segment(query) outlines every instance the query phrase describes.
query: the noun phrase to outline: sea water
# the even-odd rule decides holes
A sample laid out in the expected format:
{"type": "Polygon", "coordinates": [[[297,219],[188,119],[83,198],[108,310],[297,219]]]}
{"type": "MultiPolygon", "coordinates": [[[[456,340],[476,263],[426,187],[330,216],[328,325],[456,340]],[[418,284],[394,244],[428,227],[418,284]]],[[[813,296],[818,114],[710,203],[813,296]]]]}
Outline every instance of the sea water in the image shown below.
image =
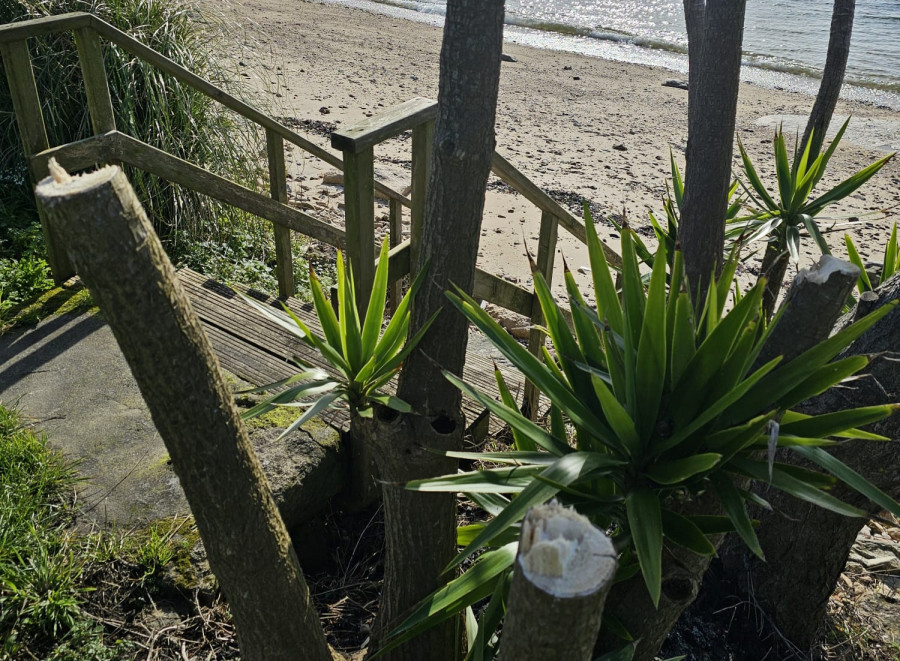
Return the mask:
{"type": "MultiPolygon", "coordinates": [[[[684,74],[687,70],[687,49],[682,0],[507,0],[505,38],[509,41],[537,47],[569,51],[609,59],[664,67],[684,74]]],[[[815,94],[827,51],[833,0],[748,0],[743,44],[744,56],[743,79],[758,84],[815,94]]],[[[843,97],[900,109],[900,0],[858,0],[843,97]]],[[[343,4],[365,6],[380,12],[435,24],[442,23],[446,0],[335,0],[343,4]]]]}

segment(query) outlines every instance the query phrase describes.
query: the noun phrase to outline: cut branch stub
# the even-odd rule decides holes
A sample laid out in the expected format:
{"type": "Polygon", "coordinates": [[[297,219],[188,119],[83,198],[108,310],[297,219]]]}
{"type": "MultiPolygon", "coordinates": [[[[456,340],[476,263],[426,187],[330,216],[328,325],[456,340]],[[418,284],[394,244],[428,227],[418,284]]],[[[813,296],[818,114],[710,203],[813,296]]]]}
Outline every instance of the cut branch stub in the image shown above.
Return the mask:
{"type": "Polygon", "coordinates": [[[591,659],[603,612],[604,603],[614,578],[617,565],[616,553],[610,539],[586,518],[572,510],[553,502],[530,509],[523,523],[501,643],[500,661],[578,661],[591,659]]]}

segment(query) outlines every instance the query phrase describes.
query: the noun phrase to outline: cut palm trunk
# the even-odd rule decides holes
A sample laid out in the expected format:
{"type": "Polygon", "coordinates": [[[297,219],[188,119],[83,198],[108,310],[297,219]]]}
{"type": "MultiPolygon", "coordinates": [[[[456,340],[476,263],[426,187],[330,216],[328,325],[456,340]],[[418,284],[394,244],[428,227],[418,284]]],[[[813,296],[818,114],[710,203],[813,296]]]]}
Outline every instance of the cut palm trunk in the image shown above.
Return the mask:
{"type": "Polygon", "coordinates": [[[173,268],[123,172],[115,165],[73,179],[51,160],[52,178],[44,179],[37,187],[36,196],[65,247],[74,267],[105,316],[130,367],[168,451],[191,509],[213,570],[229,602],[243,658],[252,661],[332,660],[291,541],[208,341],[173,268]]]}
{"type": "MultiPolygon", "coordinates": [[[[857,535],[866,520],[844,517],[770,491],[766,495],[775,512],[758,511],[760,543],[766,555],[766,564],[747,557],[742,549],[730,550],[723,558],[730,579],[745,590],[752,588],[754,597],[781,632],[801,649],[810,649],[823,631],[828,599],[836,586],[857,535]]],[[[900,473],[895,469],[900,462],[900,418],[892,416],[872,426],[869,431],[891,438],[891,442],[875,443],[849,442],[829,452],[861,474],[892,498],[900,498],[900,473]]],[[[815,414],[851,407],[868,406],[900,401],[900,375],[894,362],[883,357],[873,360],[858,379],[844,387],[830,390],[803,405],[800,412],[815,414]]],[[[900,345],[900,312],[894,310],[849,347],[844,355],[882,355],[895,352],[900,345]]],[[[881,509],[855,491],[839,484],[830,494],[875,516],[881,509]]],[[[894,276],[877,289],[879,300],[873,309],[900,297],[900,276],[894,276]]],[[[831,328],[833,320],[813,317],[810,321],[831,328]]],[[[798,458],[780,453],[777,460],[800,464],[798,458]]],[[[836,331],[853,320],[849,314],[837,326],[836,331]]]]}
{"type": "Polygon", "coordinates": [[[604,604],[616,572],[617,561],[615,550],[609,538],[582,515],[553,502],[530,510],[523,523],[500,648],[499,661],[590,661],[601,622],[604,604]]]}

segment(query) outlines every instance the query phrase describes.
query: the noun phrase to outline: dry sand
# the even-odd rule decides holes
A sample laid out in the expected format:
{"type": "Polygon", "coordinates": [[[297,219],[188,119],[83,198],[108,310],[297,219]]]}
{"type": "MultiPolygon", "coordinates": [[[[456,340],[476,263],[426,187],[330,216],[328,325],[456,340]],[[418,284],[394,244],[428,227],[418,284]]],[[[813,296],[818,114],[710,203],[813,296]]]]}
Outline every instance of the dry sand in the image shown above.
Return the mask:
{"type": "MultiPolygon", "coordinates": [[[[682,167],[686,137],[687,91],[662,85],[678,75],[668,70],[606,61],[575,54],[505,44],[504,51],[516,60],[503,63],[497,119],[497,150],[548,192],[567,195],[576,214],[581,196],[595,203],[603,218],[626,212],[630,223],[648,230],[647,210],[659,212],[669,170],[670,147],[682,167]]],[[[294,123],[315,119],[343,127],[416,96],[437,98],[441,32],[439,28],[338,5],[296,0],[201,0],[241,26],[232,43],[240,72],[271,101],[273,112],[294,123]]],[[[530,286],[523,240],[535,247],[541,213],[519,195],[489,187],[479,265],[530,286]]],[[[738,133],[768,182],[775,184],[770,147],[775,123],[808,113],[813,100],[810,96],[742,84],[738,112],[738,133]]],[[[862,219],[852,231],[865,259],[878,260],[894,219],[877,212],[900,205],[900,164],[895,158],[858,194],[820,215],[821,225],[852,218],[862,219]]],[[[855,103],[840,103],[837,113],[853,116],[851,127],[820,186],[833,184],[900,145],[900,115],[893,111],[855,103]]],[[[321,174],[329,168],[292,151],[292,196],[313,206],[338,207],[340,192],[321,185],[321,174]]],[[[376,169],[400,188],[409,176],[409,141],[397,140],[376,149],[376,169]]],[[[563,231],[558,246],[574,270],[588,263],[583,246],[563,231]]],[[[618,249],[618,242],[611,222],[600,221],[601,233],[618,249]]],[[[842,232],[831,233],[829,241],[837,254],[844,254],[842,232]]],[[[806,240],[806,262],[817,256],[810,240],[806,240]]],[[[312,135],[316,142],[328,146],[326,135],[312,135]]]]}

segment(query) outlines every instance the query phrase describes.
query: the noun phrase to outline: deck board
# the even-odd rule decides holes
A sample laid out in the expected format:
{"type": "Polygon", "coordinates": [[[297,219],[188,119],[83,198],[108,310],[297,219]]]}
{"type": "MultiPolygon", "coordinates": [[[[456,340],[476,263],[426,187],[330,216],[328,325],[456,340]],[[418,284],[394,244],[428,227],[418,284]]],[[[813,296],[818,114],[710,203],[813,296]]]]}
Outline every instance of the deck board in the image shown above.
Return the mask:
{"type": "MultiPolygon", "coordinates": [[[[290,332],[268,317],[238,294],[235,290],[187,268],[178,271],[181,283],[186,290],[223,368],[257,387],[283,379],[297,372],[298,368],[292,360],[298,359],[305,363],[333,372],[327,362],[290,332]]],[[[469,351],[464,370],[464,377],[468,383],[493,396],[498,397],[491,359],[469,351]]],[[[292,298],[287,301],[288,307],[315,332],[322,332],[312,306],[292,298]]],[[[486,412],[476,401],[463,397],[463,410],[468,428],[472,429],[473,424],[484,419],[486,412]]],[[[330,424],[345,431],[350,425],[346,412],[335,410],[322,417],[330,424]]],[[[288,318],[281,310],[279,302],[272,298],[243,288],[242,293],[249,294],[272,309],[272,313],[288,318]]],[[[513,371],[504,375],[513,393],[521,390],[522,377],[513,371]]],[[[498,432],[504,425],[491,415],[489,425],[490,432],[498,432]]],[[[391,391],[394,384],[389,384],[386,390],[391,391]]]]}

